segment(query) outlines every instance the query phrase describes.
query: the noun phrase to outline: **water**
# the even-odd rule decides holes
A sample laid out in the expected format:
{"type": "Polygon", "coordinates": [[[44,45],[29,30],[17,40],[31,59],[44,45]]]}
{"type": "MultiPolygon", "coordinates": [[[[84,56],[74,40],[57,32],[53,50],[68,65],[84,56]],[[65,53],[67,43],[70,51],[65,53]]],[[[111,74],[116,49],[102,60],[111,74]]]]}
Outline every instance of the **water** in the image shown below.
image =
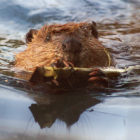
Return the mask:
{"type": "Polygon", "coordinates": [[[45,94],[38,90],[30,88],[29,83],[8,77],[6,76],[13,76],[13,72],[12,70],[14,59],[14,55],[19,52],[24,50],[26,47],[24,39],[25,35],[30,28],[40,28],[43,24],[62,23],[73,21],[91,21],[93,20],[97,22],[100,37],[100,41],[111,51],[116,62],[116,67],[123,67],[131,65],[140,65],[140,4],[139,0],[91,0],[50,0],[30,0],[26,1],[20,0],[0,0],[0,19],[0,73],[1,71],[0,80],[0,140],[38,140],[36,139],[45,140],[43,139],[52,140],[94,140],[92,139],[99,140],[133,140],[139,140],[140,120],[139,122],[140,115],[139,111],[140,107],[140,78],[139,71],[119,79],[114,88],[105,90],[88,92],[84,91],[75,91],[59,95],[51,94],[49,90],[45,94]]]}

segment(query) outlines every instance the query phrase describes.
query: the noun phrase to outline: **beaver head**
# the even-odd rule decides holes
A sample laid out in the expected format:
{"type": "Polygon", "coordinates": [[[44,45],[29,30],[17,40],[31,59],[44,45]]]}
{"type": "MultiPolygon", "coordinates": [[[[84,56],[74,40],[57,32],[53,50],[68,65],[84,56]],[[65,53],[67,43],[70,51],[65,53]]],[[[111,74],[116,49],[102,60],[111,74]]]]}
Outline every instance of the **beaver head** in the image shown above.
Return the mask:
{"type": "Polygon", "coordinates": [[[98,40],[98,33],[96,29],[96,23],[94,22],[90,23],[85,22],[81,23],[69,23],[61,25],[62,24],[47,25],[43,26],[40,30],[31,29],[27,34],[26,37],[26,41],[28,48],[24,51],[16,55],[16,66],[28,71],[33,71],[36,67],[44,65],[49,66],[51,66],[51,64],[55,63],[59,60],[64,60],[68,62],[71,62],[74,66],[81,67],[85,67],[104,66],[108,66],[109,64],[109,59],[104,47],[102,45],[98,40]]]}

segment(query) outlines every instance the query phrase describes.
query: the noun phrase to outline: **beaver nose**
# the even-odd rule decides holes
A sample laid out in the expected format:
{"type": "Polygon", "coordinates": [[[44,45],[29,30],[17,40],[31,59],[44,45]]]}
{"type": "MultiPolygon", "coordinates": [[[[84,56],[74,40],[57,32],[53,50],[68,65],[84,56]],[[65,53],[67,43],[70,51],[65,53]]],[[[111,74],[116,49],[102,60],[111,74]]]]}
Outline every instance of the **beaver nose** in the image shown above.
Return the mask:
{"type": "Polygon", "coordinates": [[[64,52],[66,52],[77,53],[81,51],[82,47],[82,45],[79,40],[72,38],[67,38],[69,39],[65,39],[62,44],[62,48],[64,52]]]}

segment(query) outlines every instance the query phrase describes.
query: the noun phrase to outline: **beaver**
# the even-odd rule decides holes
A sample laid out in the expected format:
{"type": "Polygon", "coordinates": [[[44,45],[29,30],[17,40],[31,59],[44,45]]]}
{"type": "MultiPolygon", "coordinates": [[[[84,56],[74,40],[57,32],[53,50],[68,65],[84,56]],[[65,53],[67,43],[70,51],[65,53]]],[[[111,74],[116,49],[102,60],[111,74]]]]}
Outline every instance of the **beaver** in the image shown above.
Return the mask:
{"type": "MultiPolygon", "coordinates": [[[[27,46],[28,46],[26,50],[16,55],[16,62],[15,66],[24,70],[33,72],[37,67],[46,66],[53,66],[62,67],[67,66],[84,67],[88,68],[95,67],[104,67],[108,66],[113,65],[113,62],[108,52],[104,46],[98,41],[98,33],[96,28],[96,24],[93,20],[93,22],[86,22],[74,23],[74,22],[63,24],[44,25],[41,29],[37,30],[35,29],[31,29],[26,35],[26,40],[27,46]]],[[[98,71],[94,72],[90,75],[94,75],[98,71]]],[[[95,78],[91,78],[92,80],[95,78]]]]}

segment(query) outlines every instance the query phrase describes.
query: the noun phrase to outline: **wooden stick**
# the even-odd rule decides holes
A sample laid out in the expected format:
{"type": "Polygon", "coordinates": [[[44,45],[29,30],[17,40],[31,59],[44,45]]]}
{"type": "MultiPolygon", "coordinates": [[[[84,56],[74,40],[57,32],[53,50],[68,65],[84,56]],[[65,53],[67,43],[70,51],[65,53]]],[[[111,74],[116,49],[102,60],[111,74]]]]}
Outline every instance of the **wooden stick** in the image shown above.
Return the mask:
{"type": "MultiPolygon", "coordinates": [[[[45,67],[40,67],[36,69],[32,76],[30,80],[32,82],[37,82],[44,81],[44,79],[49,81],[50,79],[53,80],[51,79],[58,80],[68,80],[73,78],[74,79],[79,78],[85,80],[87,80],[89,77],[89,73],[90,73],[96,68],[88,68],[72,67],[74,68],[70,67],[59,68],[55,67],[49,67],[43,66],[45,67]]],[[[97,68],[102,72],[104,73],[106,77],[115,77],[121,75],[123,73],[131,72],[131,71],[136,69],[140,69],[140,65],[135,65],[137,66],[131,66],[123,68],[107,67],[101,68],[97,68]]]]}

